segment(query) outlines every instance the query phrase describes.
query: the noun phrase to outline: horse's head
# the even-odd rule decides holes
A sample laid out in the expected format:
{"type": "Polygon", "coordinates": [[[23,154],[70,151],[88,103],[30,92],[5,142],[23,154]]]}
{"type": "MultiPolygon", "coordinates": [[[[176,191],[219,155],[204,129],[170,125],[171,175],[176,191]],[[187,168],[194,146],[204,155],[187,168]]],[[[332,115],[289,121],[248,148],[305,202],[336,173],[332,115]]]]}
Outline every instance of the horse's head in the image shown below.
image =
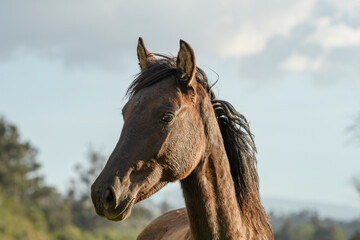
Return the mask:
{"type": "MultiPolygon", "coordinates": [[[[140,37],[137,50],[141,72],[130,87],[130,98],[123,109],[124,123],[120,138],[106,165],[92,186],[91,196],[97,213],[111,220],[122,220],[129,215],[134,204],[152,195],[168,183],[186,178],[197,165],[205,151],[206,139],[201,113],[204,107],[200,103],[199,93],[204,98],[209,96],[196,80],[196,69],[194,53],[190,46],[185,41],[180,41],[180,50],[176,59],[157,60],[146,49],[140,37]]],[[[209,109],[213,108],[209,103],[209,109]]]]}

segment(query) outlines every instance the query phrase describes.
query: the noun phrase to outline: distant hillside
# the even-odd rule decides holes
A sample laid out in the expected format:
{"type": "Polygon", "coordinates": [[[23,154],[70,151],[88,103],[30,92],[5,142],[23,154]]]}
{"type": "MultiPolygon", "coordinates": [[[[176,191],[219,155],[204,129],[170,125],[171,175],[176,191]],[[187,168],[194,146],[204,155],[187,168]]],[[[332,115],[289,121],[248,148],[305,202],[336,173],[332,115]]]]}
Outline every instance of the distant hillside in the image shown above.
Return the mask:
{"type": "Polygon", "coordinates": [[[301,211],[303,210],[316,211],[320,217],[325,218],[330,218],[338,220],[347,221],[360,218],[360,202],[358,208],[331,204],[315,202],[311,202],[288,200],[276,198],[264,197],[263,199],[263,203],[265,207],[268,212],[273,212],[278,215],[281,214],[287,214],[301,211]]]}
{"type": "MultiPolygon", "coordinates": [[[[360,201],[358,208],[346,206],[336,205],[324,203],[312,202],[299,201],[289,200],[277,198],[267,197],[263,197],[262,201],[267,211],[275,213],[277,215],[284,215],[297,212],[304,210],[315,211],[323,218],[330,218],[343,221],[348,221],[360,218],[360,201]]],[[[181,190],[178,183],[170,184],[158,193],[151,197],[151,201],[155,203],[160,203],[165,201],[170,204],[173,208],[177,208],[184,207],[185,205],[181,190]]]]}

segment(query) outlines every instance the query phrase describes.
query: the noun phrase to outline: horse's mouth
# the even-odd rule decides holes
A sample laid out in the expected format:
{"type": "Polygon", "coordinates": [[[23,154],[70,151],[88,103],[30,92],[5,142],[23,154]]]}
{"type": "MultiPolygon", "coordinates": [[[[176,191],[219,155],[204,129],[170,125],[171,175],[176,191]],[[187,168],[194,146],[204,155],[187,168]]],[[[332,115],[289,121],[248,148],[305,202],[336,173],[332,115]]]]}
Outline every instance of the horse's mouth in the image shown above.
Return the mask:
{"type": "Polygon", "coordinates": [[[133,207],[135,200],[133,197],[132,199],[126,200],[124,203],[120,204],[118,208],[114,210],[116,211],[115,212],[110,214],[106,214],[105,216],[108,220],[117,221],[121,221],[128,217],[130,215],[132,207],[133,207]]]}

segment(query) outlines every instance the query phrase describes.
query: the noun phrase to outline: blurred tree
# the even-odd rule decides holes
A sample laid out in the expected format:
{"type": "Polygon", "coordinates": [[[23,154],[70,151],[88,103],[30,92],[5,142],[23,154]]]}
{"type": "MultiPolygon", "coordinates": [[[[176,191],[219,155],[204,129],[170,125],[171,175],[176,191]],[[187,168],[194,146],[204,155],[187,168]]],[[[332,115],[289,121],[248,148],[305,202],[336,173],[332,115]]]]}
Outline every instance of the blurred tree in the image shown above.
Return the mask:
{"type": "Polygon", "coordinates": [[[302,212],[292,214],[285,216],[277,216],[273,214],[271,219],[273,226],[282,226],[274,229],[275,235],[275,240],[342,240],[346,240],[346,235],[353,236],[358,229],[360,229],[359,226],[358,221],[348,222],[342,222],[336,221],[329,219],[322,219],[314,212],[304,211],[300,211],[302,212]]]}
{"type": "Polygon", "coordinates": [[[313,225],[312,225],[308,223],[303,223],[299,225],[295,228],[294,240],[310,240],[314,234],[314,229],[313,225]]]}
{"type": "Polygon", "coordinates": [[[93,149],[94,148],[90,147],[87,154],[87,164],[83,164],[79,163],[75,165],[75,169],[76,177],[75,179],[71,179],[71,186],[68,191],[68,195],[73,198],[79,199],[86,198],[90,197],[90,187],[97,177],[103,168],[106,161],[106,157],[93,149]]]}
{"type": "Polygon", "coordinates": [[[281,232],[275,233],[275,239],[280,240],[293,240],[295,235],[295,229],[293,225],[291,220],[287,219],[286,218],[285,222],[282,227],[280,231],[281,232]]]}
{"type": "Polygon", "coordinates": [[[17,128],[13,125],[6,122],[4,118],[0,118],[0,184],[3,192],[9,195],[23,199],[24,198],[31,198],[36,197],[39,193],[43,179],[37,172],[41,165],[35,160],[36,153],[36,149],[32,147],[29,142],[24,142],[20,140],[17,128]]]}
{"type": "Polygon", "coordinates": [[[70,224],[70,212],[66,203],[60,194],[53,188],[45,185],[43,177],[38,172],[41,165],[36,161],[36,149],[28,142],[21,141],[17,128],[13,125],[7,122],[4,118],[0,118],[0,185],[1,193],[11,199],[7,200],[18,203],[13,207],[15,211],[19,211],[26,220],[31,222],[33,226],[43,231],[61,229],[70,224]]]}
{"type": "Polygon", "coordinates": [[[35,211],[32,213],[33,219],[30,219],[25,212],[28,212],[28,206],[24,205],[20,200],[13,197],[8,196],[0,192],[0,211],[1,215],[0,220],[0,239],[3,240],[27,240],[27,239],[31,240],[35,239],[40,240],[48,240],[46,229],[46,221],[44,217],[40,211],[36,211],[36,209],[31,209],[35,211]]]}
{"type": "Polygon", "coordinates": [[[90,149],[87,165],[76,164],[76,177],[74,178],[66,196],[61,195],[56,189],[45,184],[43,177],[38,172],[40,165],[36,159],[36,150],[30,143],[21,140],[17,128],[13,125],[7,122],[4,118],[0,118],[0,211],[1,215],[0,222],[0,239],[13,240],[25,239],[54,240],[76,240],[85,239],[94,240],[135,239],[139,232],[154,216],[152,209],[139,206],[134,206],[132,216],[122,223],[115,223],[97,216],[94,210],[90,196],[90,186],[102,169],[105,162],[105,157],[90,149]]]}
{"type": "Polygon", "coordinates": [[[42,197],[36,202],[38,206],[43,213],[46,219],[49,231],[62,230],[71,224],[71,216],[70,207],[61,195],[53,188],[47,188],[48,193],[42,197]]]}
{"type": "Polygon", "coordinates": [[[71,185],[69,189],[68,188],[67,199],[71,210],[72,216],[72,220],[75,225],[83,229],[92,230],[107,224],[106,220],[103,219],[96,215],[93,206],[90,194],[90,187],[93,182],[96,178],[102,169],[104,165],[106,158],[102,155],[90,148],[88,154],[88,165],[79,164],[75,165],[76,178],[71,180],[71,185]]]}
{"type": "Polygon", "coordinates": [[[279,231],[275,233],[275,239],[278,240],[311,240],[314,232],[314,229],[312,225],[307,223],[302,223],[298,225],[294,225],[294,219],[288,218],[287,218],[284,223],[282,227],[279,231]]]}
{"type": "Polygon", "coordinates": [[[312,240],[345,240],[346,238],[344,233],[339,227],[334,224],[326,224],[322,222],[318,221],[314,221],[314,232],[312,240]]]}
{"type": "Polygon", "coordinates": [[[356,232],[349,240],[360,240],[360,232],[356,232]]]}

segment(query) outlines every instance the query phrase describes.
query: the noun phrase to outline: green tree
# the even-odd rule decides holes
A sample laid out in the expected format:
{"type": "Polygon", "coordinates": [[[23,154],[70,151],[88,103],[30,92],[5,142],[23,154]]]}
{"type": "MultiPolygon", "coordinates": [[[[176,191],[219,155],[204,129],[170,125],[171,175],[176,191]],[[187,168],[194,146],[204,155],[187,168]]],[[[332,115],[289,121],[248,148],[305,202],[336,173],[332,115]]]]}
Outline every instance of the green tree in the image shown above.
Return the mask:
{"type": "Polygon", "coordinates": [[[320,222],[315,222],[314,225],[314,229],[313,240],[344,240],[346,239],[345,234],[339,227],[334,224],[327,224],[320,222]]]}
{"type": "Polygon", "coordinates": [[[28,142],[21,140],[16,126],[7,122],[4,118],[0,118],[0,239],[13,240],[25,239],[54,240],[78,240],[82,239],[95,240],[135,239],[139,233],[149,222],[154,216],[153,212],[148,208],[137,205],[133,208],[132,215],[124,222],[116,223],[97,216],[93,207],[90,195],[90,186],[102,169],[106,158],[95,151],[90,150],[87,164],[76,164],[76,175],[66,196],[61,195],[56,189],[45,184],[43,177],[38,172],[40,165],[36,158],[36,149],[28,142]]]}
{"type": "Polygon", "coordinates": [[[281,232],[275,233],[275,239],[280,240],[293,240],[295,235],[295,230],[294,225],[293,225],[291,220],[290,219],[286,219],[285,222],[282,227],[280,231],[281,232]]]}
{"type": "Polygon", "coordinates": [[[36,149],[32,147],[29,142],[21,141],[17,129],[14,125],[7,123],[4,118],[0,118],[0,184],[3,192],[11,196],[22,198],[31,198],[36,197],[43,179],[39,175],[36,171],[40,168],[40,164],[35,159],[36,153],[36,149]]]}
{"type": "Polygon", "coordinates": [[[39,229],[46,230],[62,229],[70,223],[70,210],[63,198],[55,189],[46,185],[43,178],[37,171],[42,166],[37,162],[36,157],[37,150],[28,142],[21,140],[16,126],[7,122],[4,118],[0,118],[0,189],[3,194],[13,199],[12,201],[18,202],[19,210],[31,223],[39,229]]]}
{"type": "Polygon", "coordinates": [[[303,223],[299,225],[295,228],[295,234],[293,239],[296,240],[310,240],[312,237],[314,233],[314,229],[313,225],[312,225],[308,223],[303,223]]]}
{"type": "Polygon", "coordinates": [[[102,169],[104,165],[106,159],[104,156],[90,148],[88,155],[88,165],[76,164],[75,169],[76,174],[76,178],[71,180],[71,187],[68,189],[67,200],[70,206],[72,215],[72,220],[75,225],[83,229],[89,230],[93,230],[99,227],[110,224],[107,221],[97,216],[94,210],[90,194],[90,187],[93,182],[96,178],[102,169]]]}
{"type": "Polygon", "coordinates": [[[57,192],[55,188],[47,188],[48,193],[42,197],[35,203],[44,215],[46,220],[48,229],[50,232],[58,230],[63,230],[71,224],[71,217],[70,206],[61,194],[57,192]]]}
{"type": "Polygon", "coordinates": [[[360,240],[360,232],[356,232],[350,239],[351,240],[360,240]]]}

